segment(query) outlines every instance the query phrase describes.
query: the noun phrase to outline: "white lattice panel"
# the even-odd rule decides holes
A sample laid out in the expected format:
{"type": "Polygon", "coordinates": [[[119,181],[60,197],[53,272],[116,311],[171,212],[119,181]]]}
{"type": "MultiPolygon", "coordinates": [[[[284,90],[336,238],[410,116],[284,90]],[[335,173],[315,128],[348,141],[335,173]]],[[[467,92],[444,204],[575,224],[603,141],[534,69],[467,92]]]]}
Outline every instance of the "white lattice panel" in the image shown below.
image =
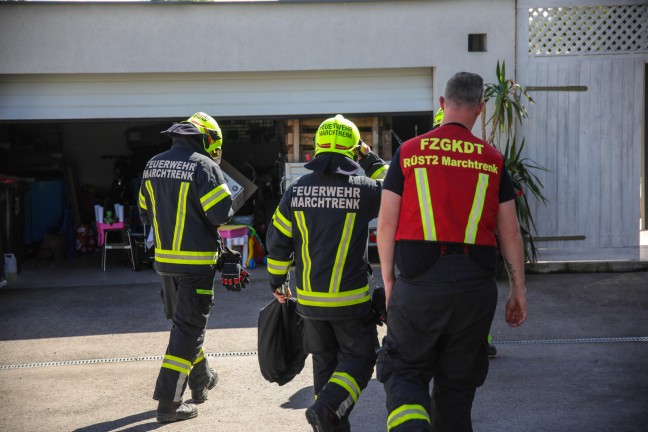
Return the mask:
{"type": "Polygon", "coordinates": [[[648,52],[648,5],[574,7],[534,8],[529,8],[529,56],[601,54],[640,52],[648,52]]]}

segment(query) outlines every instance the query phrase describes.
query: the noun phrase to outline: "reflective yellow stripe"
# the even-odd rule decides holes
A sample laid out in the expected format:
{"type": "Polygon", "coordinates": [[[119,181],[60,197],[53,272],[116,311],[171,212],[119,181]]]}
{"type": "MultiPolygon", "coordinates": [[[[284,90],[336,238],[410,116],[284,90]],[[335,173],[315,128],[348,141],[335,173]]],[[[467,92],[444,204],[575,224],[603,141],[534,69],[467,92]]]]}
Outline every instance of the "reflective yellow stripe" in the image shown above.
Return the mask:
{"type": "Polygon", "coordinates": [[[203,348],[201,347],[199,354],[199,355],[193,363],[193,367],[194,366],[201,361],[205,359],[205,354],[203,348]]]}
{"type": "Polygon", "coordinates": [[[387,173],[388,167],[388,165],[384,165],[375,171],[370,177],[372,179],[377,180],[381,180],[385,178],[387,173]]]}
{"type": "Polygon", "coordinates": [[[390,413],[387,420],[387,425],[388,431],[408,421],[415,420],[423,420],[430,423],[430,418],[426,410],[422,405],[414,404],[406,404],[399,407],[390,413]]]}
{"type": "Polygon", "coordinates": [[[267,257],[267,269],[270,274],[277,275],[284,275],[288,273],[292,264],[292,260],[287,261],[283,261],[277,260],[267,257]]]}
{"type": "Polygon", "coordinates": [[[218,253],[214,251],[199,252],[193,251],[181,251],[167,250],[156,248],[155,251],[155,260],[159,262],[192,265],[213,265],[216,261],[218,257],[218,253]]]}
{"type": "Polygon", "coordinates": [[[151,181],[146,179],[145,185],[147,190],[148,191],[152,206],[153,220],[153,226],[155,234],[155,244],[156,248],[161,247],[162,245],[160,240],[157,220],[156,215],[156,209],[155,198],[151,181]]]}
{"type": "Polygon", "coordinates": [[[369,289],[368,285],[355,290],[335,293],[307,291],[297,288],[298,302],[306,306],[333,307],[338,307],[359,304],[370,300],[369,289]]]}
{"type": "Polygon", "coordinates": [[[342,372],[335,372],[332,376],[329,382],[335,383],[341,386],[350,393],[353,399],[354,403],[356,403],[361,393],[361,390],[358,385],[356,381],[353,377],[346,373],[342,372]]]}
{"type": "Polygon", "coordinates": [[[206,212],[212,207],[223,199],[231,195],[231,194],[226,184],[221,184],[208,193],[201,197],[200,201],[204,211],[206,212]]]}
{"type": "Polygon", "coordinates": [[[480,173],[475,192],[474,198],[465,233],[464,243],[470,244],[474,244],[476,237],[479,223],[481,219],[485,201],[487,188],[489,183],[489,174],[480,173]]]}
{"type": "Polygon", "coordinates": [[[427,171],[425,168],[415,168],[415,174],[418,198],[422,224],[424,233],[424,240],[435,241],[437,240],[433,209],[431,199],[428,180],[427,171]]]}
{"type": "Polygon", "coordinates": [[[160,367],[171,369],[186,375],[189,375],[192,367],[192,363],[184,359],[175,356],[169,355],[165,355],[163,361],[162,366],[160,367]]]}
{"type": "Polygon", "coordinates": [[[333,293],[339,291],[343,271],[351,239],[354,224],[356,216],[356,213],[347,213],[343,228],[341,241],[338,246],[329,287],[329,292],[333,293]]]}
{"type": "Polygon", "coordinates": [[[213,295],[213,290],[197,289],[196,288],[196,293],[200,295],[213,295]]]}
{"type": "Polygon", "coordinates": [[[139,194],[139,205],[142,209],[147,210],[146,201],[141,189],[140,187],[139,194]]]}
{"type": "Polygon", "coordinates": [[[185,224],[186,212],[187,193],[190,185],[188,182],[182,182],[180,186],[178,200],[176,217],[174,234],[172,248],[174,250],[180,250],[183,234],[185,224]]]}
{"type": "Polygon", "coordinates": [[[288,237],[292,239],[292,224],[286,217],[282,215],[278,208],[277,208],[272,218],[273,225],[281,232],[288,237]]]}
{"type": "Polygon", "coordinates": [[[309,252],[309,236],[303,211],[295,211],[295,218],[297,225],[302,237],[301,255],[302,261],[302,283],[305,291],[311,291],[310,279],[311,263],[309,252]]]}

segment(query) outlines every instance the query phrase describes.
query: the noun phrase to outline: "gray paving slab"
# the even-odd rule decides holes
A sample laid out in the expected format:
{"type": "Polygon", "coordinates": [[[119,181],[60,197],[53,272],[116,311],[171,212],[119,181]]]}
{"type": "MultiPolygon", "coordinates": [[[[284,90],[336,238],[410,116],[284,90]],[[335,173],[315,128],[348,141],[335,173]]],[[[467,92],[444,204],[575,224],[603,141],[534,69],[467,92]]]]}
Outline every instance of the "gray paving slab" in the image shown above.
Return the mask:
{"type": "MultiPolygon", "coordinates": [[[[303,411],[313,401],[310,358],[303,372],[292,382],[282,387],[264,381],[259,372],[256,354],[256,325],[259,309],[271,299],[264,267],[252,269],[253,283],[240,294],[218,289],[207,335],[206,348],[210,360],[220,372],[221,380],[209,401],[199,407],[200,415],[194,420],[163,426],[154,421],[153,387],[171,324],[163,318],[157,276],[150,270],[135,272],[115,261],[104,274],[95,255],[72,264],[67,262],[31,264],[19,276],[19,280],[0,291],[0,422],[0,431],[203,431],[308,431],[303,411]]],[[[512,329],[504,325],[503,308],[507,293],[506,282],[500,282],[500,297],[492,332],[499,351],[491,366],[486,384],[478,391],[473,412],[475,431],[645,431],[648,417],[648,272],[614,273],[532,274],[528,276],[529,319],[522,328],[512,329]]],[[[386,414],[383,386],[372,379],[351,418],[353,431],[386,431],[386,414]]]]}

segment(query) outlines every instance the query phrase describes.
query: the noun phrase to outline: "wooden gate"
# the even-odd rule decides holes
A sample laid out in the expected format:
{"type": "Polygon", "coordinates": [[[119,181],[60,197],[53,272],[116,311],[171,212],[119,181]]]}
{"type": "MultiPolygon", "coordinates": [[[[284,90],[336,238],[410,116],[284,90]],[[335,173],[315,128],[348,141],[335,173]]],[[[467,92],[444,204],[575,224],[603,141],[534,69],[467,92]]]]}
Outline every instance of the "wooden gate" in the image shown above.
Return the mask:
{"type": "Polygon", "coordinates": [[[561,258],[577,257],[581,259],[639,259],[640,181],[643,140],[645,65],[648,60],[648,4],[630,0],[623,2],[585,2],[543,0],[539,2],[522,0],[517,2],[517,81],[528,89],[536,103],[528,107],[529,117],[524,123],[522,132],[526,140],[526,155],[549,170],[538,174],[549,202],[546,206],[532,201],[538,237],[561,238],[561,240],[539,242],[540,259],[557,257],[559,251],[561,258]],[[577,236],[583,240],[568,240],[577,236]]]}

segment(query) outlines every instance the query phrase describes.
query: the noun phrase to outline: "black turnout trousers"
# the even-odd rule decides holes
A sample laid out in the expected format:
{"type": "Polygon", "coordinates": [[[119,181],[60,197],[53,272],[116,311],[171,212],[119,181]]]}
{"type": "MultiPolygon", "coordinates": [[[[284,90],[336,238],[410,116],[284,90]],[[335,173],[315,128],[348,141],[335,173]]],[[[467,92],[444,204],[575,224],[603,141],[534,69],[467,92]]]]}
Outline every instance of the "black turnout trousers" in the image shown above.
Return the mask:
{"type": "Polygon", "coordinates": [[[191,390],[199,390],[208,384],[210,378],[209,365],[202,349],[208,320],[213,303],[213,287],[215,271],[202,275],[163,276],[165,284],[174,283],[177,288],[175,309],[173,313],[173,326],[171,330],[168,344],[161,369],[157,379],[153,399],[165,402],[181,402],[183,394],[188,384],[191,390]]]}
{"type": "Polygon", "coordinates": [[[375,321],[371,315],[360,318],[341,320],[320,320],[304,319],[304,351],[312,354],[313,366],[314,388],[317,401],[342,418],[348,417],[362,391],[367,385],[373,373],[376,359],[376,348],[379,346],[375,321]]]}
{"type": "Polygon", "coordinates": [[[434,266],[424,274],[411,280],[397,278],[388,305],[388,328],[377,361],[377,377],[384,385],[387,397],[388,427],[389,432],[450,431],[472,431],[471,411],[476,389],[484,383],[488,371],[487,338],[497,304],[497,286],[492,273],[479,266],[466,254],[440,256],[434,266]],[[429,387],[431,379],[434,378],[431,398],[429,387]]]}

